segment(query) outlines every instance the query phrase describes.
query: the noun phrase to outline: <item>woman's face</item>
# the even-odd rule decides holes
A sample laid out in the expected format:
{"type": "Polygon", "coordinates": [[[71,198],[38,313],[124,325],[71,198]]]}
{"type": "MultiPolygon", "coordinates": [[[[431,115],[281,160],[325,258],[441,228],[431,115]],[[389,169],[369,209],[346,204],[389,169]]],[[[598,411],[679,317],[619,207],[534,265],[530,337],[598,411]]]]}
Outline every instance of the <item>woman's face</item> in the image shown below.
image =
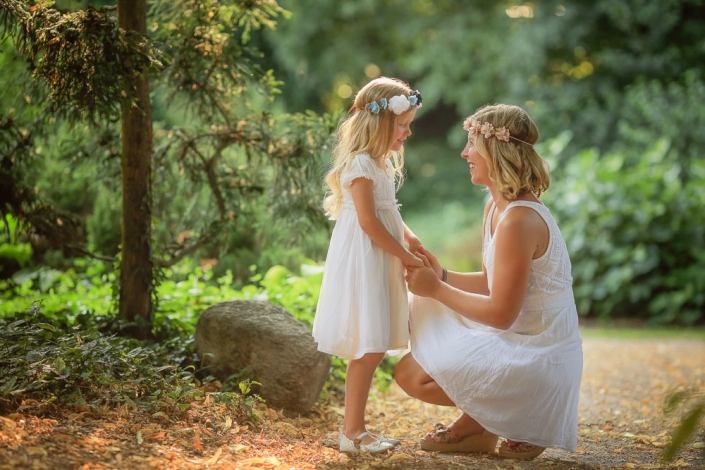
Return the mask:
{"type": "Polygon", "coordinates": [[[397,152],[400,150],[403,145],[406,138],[412,134],[410,127],[411,122],[414,120],[417,108],[414,106],[410,110],[404,113],[397,118],[396,126],[395,139],[390,150],[397,152]]]}
{"type": "Polygon", "coordinates": [[[461,157],[467,161],[470,168],[471,180],[473,184],[487,186],[491,183],[489,176],[489,169],[486,160],[479,152],[475,146],[475,141],[476,137],[468,135],[468,142],[467,144],[461,153],[461,157]]]}

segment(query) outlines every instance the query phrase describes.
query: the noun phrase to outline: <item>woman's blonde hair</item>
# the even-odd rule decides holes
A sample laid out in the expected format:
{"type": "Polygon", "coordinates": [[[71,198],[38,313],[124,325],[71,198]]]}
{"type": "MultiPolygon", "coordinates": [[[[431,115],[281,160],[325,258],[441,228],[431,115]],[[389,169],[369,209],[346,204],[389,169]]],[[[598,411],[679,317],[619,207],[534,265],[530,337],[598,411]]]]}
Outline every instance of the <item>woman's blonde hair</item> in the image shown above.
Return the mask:
{"type": "Polygon", "coordinates": [[[534,144],[538,141],[539,132],[534,122],[522,108],[512,105],[497,104],[480,107],[470,118],[480,123],[490,123],[496,128],[506,127],[512,137],[507,141],[501,140],[494,136],[486,137],[480,132],[476,137],[475,146],[480,154],[484,157],[488,164],[490,179],[496,184],[501,196],[513,202],[522,192],[529,191],[539,196],[548,189],[550,184],[549,165],[534,149],[534,144]]]}
{"type": "Polygon", "coordinates": [[[329,189],[323,201],[323,207],[327,216],[332,220],[336,219],[342,203],[342,190],[340,179],[343,172],[349,169],[354,157],[359,154],[366,153],[373,159],[385,158],[391,154],[397,188],[402,185],[404,164],[403,147],[395,154],[390,150],[395,140],[398,115],[388,109],[382,110],[377,114],[365,109],[365,105],[375,101],[379,103],[382,98],[388,100],[394,96],[403,95],[408,98],[412,90],[405,82],[394,78],[380,77],[371,81],[358,92],[353,103],[354,112],[340,124],[337,132],[332,165],[324,179],[329,189]]]}

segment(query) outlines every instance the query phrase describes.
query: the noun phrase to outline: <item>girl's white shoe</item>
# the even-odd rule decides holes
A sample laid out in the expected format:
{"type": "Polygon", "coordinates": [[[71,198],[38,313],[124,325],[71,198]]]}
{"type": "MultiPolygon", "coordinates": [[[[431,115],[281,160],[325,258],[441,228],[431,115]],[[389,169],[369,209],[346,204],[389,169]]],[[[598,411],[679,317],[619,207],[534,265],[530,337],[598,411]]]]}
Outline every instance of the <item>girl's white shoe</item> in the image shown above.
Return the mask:
{"type": "Polygon", "coordinates": [[[402,442],[399,440],[388,436],[382,435],[378,438],[381,440],[385,442],[391,443],[394,446],[396,446],[400,444],[402,442]]]}
{"type": "Polygon", "coordinates": [[[394,448],[394,444],[382,438],[380,438],[367,445],[361,444],[361,440],[369,433],[366,431],[357,436],[354,440],[350,439],[340,429],[339,436],[339,451],[355,455],[361,452],[365,452],[373,454],[385,452],[394,448]]]}

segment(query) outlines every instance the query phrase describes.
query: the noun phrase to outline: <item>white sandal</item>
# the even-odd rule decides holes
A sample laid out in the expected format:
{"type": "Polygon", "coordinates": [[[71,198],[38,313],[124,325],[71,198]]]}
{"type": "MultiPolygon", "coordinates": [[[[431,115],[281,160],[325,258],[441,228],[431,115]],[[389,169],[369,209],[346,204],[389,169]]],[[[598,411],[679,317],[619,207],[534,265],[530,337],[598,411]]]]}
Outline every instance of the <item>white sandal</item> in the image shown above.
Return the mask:
{"type": "Polygon", "coordinates": [[[381,435],[380,435],[379,439],[385,442],[391,443],[394,446],[400,445],[401,441],[398,439],[393,438],[383,434],[381,435]]]}
{"type": "Polygon", "coordinates": [[[382,453],[394,448],[394,444],[382,438],[380,438],[367,445],[361,444],[361,440],[369,433],[366,431],[357,436],[354,440],[350,439],[340,429],[339,436],[339,451],[355,455],[359,454],[361,452],[365,452],[373,454],[382,453]]]}

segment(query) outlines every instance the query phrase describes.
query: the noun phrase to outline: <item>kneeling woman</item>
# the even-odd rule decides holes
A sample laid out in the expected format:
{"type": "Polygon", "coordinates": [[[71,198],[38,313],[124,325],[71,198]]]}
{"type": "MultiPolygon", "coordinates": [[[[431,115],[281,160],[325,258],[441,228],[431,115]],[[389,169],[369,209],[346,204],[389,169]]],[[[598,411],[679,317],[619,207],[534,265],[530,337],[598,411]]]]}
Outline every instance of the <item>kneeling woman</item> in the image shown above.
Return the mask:
{"type": "Polygon", "coordinates": [[[448,272],[431,253],[422,248],[418,254],[424,259],[425,267],[408,267],[407,281],[411,292],[410,311],[411,352],[401,359],[395,370],[396,381],[410,395],[429,403],[460,408],[462,415],[447,427],[441,425],[421,439],[421,448],[428,450],[455,452],[494,452],[499,436],[505,437],[498,451],[501,456],[518,459],[533,459],[547,447],[556,447],[575,452],[577,441],[577,408],[582,369],[582,345],[572,288],[571,265],[565,242],[549,210],[539,198],[549,185],[548,166],[532,147],[538,139],[538,130],[524,110],[515,106],[494,105],[481,108],[465,120],[464,128],[469,132],[467,144],[461,155],[468,162],[473,184],[487,187],[491,196],[484,210],[482,272],[470,273],[448,272]]]}

